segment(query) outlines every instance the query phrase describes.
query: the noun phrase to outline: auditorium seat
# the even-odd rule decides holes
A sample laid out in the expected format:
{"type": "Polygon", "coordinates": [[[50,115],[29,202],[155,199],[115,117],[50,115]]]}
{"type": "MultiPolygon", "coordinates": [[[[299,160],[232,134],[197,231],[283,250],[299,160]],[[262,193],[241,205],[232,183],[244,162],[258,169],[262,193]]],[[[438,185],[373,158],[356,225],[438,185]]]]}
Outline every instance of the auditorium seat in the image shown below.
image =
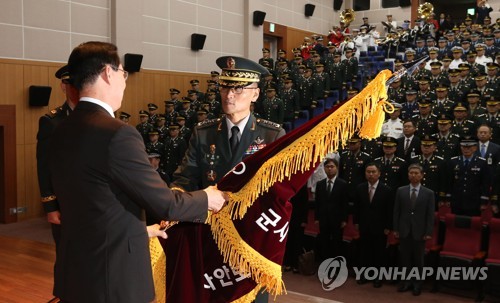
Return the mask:
{"type": "Polygon", "coordinates": [[[381,62],[385,61],[385,57],[382,55],[383,56],[377,55],[373,57],[373,60],[376,62],[381,62]]]}
{"type": "Polygon", "coordinates": [[[387,69],[391,71],[394,71],[394,63],[391,61],[382,61],[378,63],[378,71],[381,71],[387,69]]]}
{"type": "Polygon", "coordinates": [[[365,57],[367,57],[367,51],[360,51],[360,58],[365,57]]]}
{"type": "Polygon", "coordinates": [[[305,110],[301,110],[299,113],[299,117],[293,121],[293,128],[295,129],[299,127],[309,121],[309,111],[305,110]]]}
{"type": "Polygon", "coordinates": [[[284,122],[283,124],[283,128],[287,134],[288,133],[293,129],[293,127],[292,122],[284,122]]]}
{"type": "Polygon", "coordinates": [[[314,118],[315,117],[318,116],[324,112],[325,108],[325,101],[323,99],[317,100],[317,103],[315,108],[314,108],[312,113],[314,118]]]}
{"type": "Polygon", "coordinates": [[[374,46],[368,46],[367,50],[370,51],[376,51],[376,47],[374,46]]]}
{"type": "MultiPolygon", "coordinates": [[[[446,214],[445,219],[446,229],[444,243],[439,258],[439,266],[445,268],[452,267],[475,268],[484,264],[486,252],[481,250],[481,238],[483,226],[480,217],[471,217],[452,214],[446,214]]],[[[477,281],[474,283],[470,281],[459,280],[449,281],[440,280],[438,283],[439,287],[444,286],[451,287],[455,289],[470,290],[475,290],[479,292],[481,284],[477,281]]]]}
{"type": "Polygon", "coordinates": [[[497,302],[500,295],[500,219],[496,218],[491,218],[489,222],[489,244],[487,257],[485,263],[488,269],[488,276],[484,286],[485,293],[497,297],[497,302]]]}
{"type": "Polygon", "coordinates": [[[372,61],[372,57],[360,57],[359,59],[359,63],[362,64],[367,63],[365,62],[370,62],[372,61]]]}

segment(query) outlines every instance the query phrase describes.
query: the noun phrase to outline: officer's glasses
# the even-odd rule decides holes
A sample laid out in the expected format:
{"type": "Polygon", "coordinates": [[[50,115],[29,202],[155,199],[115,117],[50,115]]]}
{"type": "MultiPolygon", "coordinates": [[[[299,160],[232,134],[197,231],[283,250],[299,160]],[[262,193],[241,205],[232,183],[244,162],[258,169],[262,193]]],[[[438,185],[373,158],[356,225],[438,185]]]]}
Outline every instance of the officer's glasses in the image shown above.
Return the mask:
{"type": "Polygon", "coordinates": [[[256,89],[259,87],[249,87],[238,86],[234,87],[220,87],[220,92],[224,94],[231,92],[235,94],[241,94],[244,90],[245,89],[256,89]]]}
{"type": "Polygon", "coordinates": [[[128,71],[126,71],[117,67],[112,66],[113,70],[118,71],[119,71],[123,72],[123,76],[126,81],[128,79],[128,75],[129,75],[128,71]]]}

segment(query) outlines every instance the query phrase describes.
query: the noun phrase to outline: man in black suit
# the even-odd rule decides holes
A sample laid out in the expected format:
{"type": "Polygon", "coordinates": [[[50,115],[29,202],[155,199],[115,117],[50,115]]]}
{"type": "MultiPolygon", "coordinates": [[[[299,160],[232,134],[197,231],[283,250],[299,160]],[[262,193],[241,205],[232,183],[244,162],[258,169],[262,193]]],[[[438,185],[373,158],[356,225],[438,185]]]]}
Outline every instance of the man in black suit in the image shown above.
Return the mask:
{"type": "Polygon", "coordinates": [[[403,122],[403,132],[404,136],[398,139],[397,140],[397,145],[396,156],[404,159],[407,163],[411,163],[411,158],[417,155],[421,154],[421,144],[420,139],[415,135],[416,131],[416,125],[414,120],[408,119],[403,122]]]}
{"type": "Polygon", "coordinates": [[[58,70],[55,74],[56,78],[61,79],[60,87],[66,96],[66,100],[63,105],[52,110],[47,114],[39,118],[39,129],[37,135],[37,145],[36,149],[37,163],[37,171],[42,204],[47,217],[47,221],[51,224],[52,234],[57,248],[59,244],[60,234],[60,218],[59,203],[50,179],[49,158],[49,147],[50,139],[56,127],[72,112],[78,101],[75,90],[68,81],[69,77],[67,64],[58,70]]]}
{"type": "Polygon", "coordinates": [[[319,260],[323,260],[327,258],[334,257],[341,255],[341,250],[343,229],[346,225],[347,221],[347,203],[348,197],[347,182],[337,177],[338,167],[338,161],[335,159],[326,159],[323,166],[327,177],[316,184],[315,199],[315,224],[319,225],[320,232],[319,237],[319,244],[320,248],[319,255],[319,260]]]}
{"type": "Polygon", "coordinates": [[[72,114],[65,119],[53,133],[50,151],[50,168],[53,186],[59,200],[61,215],[61,238],[56,260],[54,294],[64,302],[131,302],[151,302],[155,298],[150,259],[148,236],[161,235],[160,231],[147,230],[141,216],[143,209],[160,220],[180,220],[205,222],[208,210],[217,211],[222,207],[227,196],[214,188],[188,193],[170,190],[149,163],[142,138],[135,128],[115,119],[113,112],[120,108],[128,74],[121,65],[117,49],[113,44],[101,42],[88,42],[79,45],[72,52],[68,61],[70,81],[79,92],[80,100],[72,114]]]}
{"type": "MultiPolygon", "coordinates": [[[[374,163],[368,163],[365,169],[365,175],[367,182],[362,183],[357,186],[355,204],[353,218],[353,222],[360,233],[361,257],[361,265],[368,267],[381,267],[385,258],[385,252],[387,237],[392,225],[392,211],[393,197],[391,188],[379,181],[381,173],[379,166],[374,163]]],[[[373,286],[378,288],[382,285],[380,280],[376,279],[373,282],[373,286]]],[[[367,281],[362,279],[357,282],[361,284],[367,281]]]]}
{"type": "MultiPolygon", "coordinates": [[[[425,241],[431,239],[433,233],[434,221],[435,196],[433,191],[421,185],[421,181],[423,177],[423,168],[418,164],[411,164],[408,169],[408,177],[411,184],[398,188],[396,193],[393,220],[393,228],[395,236],[400,239],[400,250],[401,266],[407,268],[407,275],[412,267],[417,267],[421,276],[424,263],[424,259],[425,241]]],[[[412,284],[408,281],[402,282],[398,288],[398,292],[403,292],[408,290],[413,287],[413,295],[418,296],[421,292],[421,285],[423,281],[417,279],[412,284]]]]}

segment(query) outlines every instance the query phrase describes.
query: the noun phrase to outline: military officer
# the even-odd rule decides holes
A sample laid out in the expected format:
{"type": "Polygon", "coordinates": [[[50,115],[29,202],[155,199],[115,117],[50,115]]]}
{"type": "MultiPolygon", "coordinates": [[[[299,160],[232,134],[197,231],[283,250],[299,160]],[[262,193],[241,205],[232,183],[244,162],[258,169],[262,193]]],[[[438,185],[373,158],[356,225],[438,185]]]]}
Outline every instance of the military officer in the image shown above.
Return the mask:
{"type": "Polygon", "coordinates": [[[60,106],[53,109],[39,119],[39,127],[37,135],[36,155],[37,159],[37,167],[38,181],[43,209],[47,216],[47,221],[51,224],[52,234],[57,248],[59,244],[60,234],[60,216],[59,205],[56,194],[51,184],[49,165],[49,147],[50,139],[54,130],[72,111],[79,99],[74,92],[76,91],[70,84],[70,77],[67,64],[56,71],[55,77],[61,80],[60,86],[66,97],[66,101],[60,106]]]}
{"type": "Polygon", "coordinates": [[[437,140],[437,145],[436,154],[447,160],[452,157],[457,156],[459,152],[459,148],[460,138],[458,135],[454,134],[450,131],[452,125],[452,121],[450,117],[445,114],[441,114],[438,118],[438,132],[431,136],[437,140]]]}
{"type": "Polygon", "coordinates": [[[157,112],[158,108],[158,107],[156,104],[150,103],[148,104],[147,104],[149,115],[148,121],[151,125],[156,126],[156,120],[158,116],[157,112]]]}
{"type": "Polygon", "coordinates": [[[169,100],[167,101],[165,101],[165,106],[166,108],[164,118],[165,116],[165,122],[166,126],[170,125],[172,123],[176,123],[176,119],[178,115],[178,113],[175,109],[175,101],[169,100]]]}
{"type": "Polygon", "coordinates": [[[149,142],[145,144],[146,150],[146,152],[149,153],[154,151],[159,152],[161,156],[162,155],[164,147],[163,143],[159,141],[160,137],[159,131],[157,129],[153,129],[149,131],[149,142]]]}
{"type": "Polygon", "coordinates": [[[172,181],[173,174],[177,168],[181,161],[187,149],[187,145],[186,140],[180,136],[180,127],[178,123],[174,123],[168,126],[168,131],[169,135],[165,142],[163,152],[162,162],[162,166],[168,176],[172,181]]]}
{"type": "Polygon", "coordinates": [[[403,136],[403,121],[399,118],[401,111],[402,105],[398,103],[394,102],[390,103],[394,106],[394,110],[393,112],[389,114],[390,119],[386,120],[382,126],[382,128],[381,135],[385,137],[399,138],[403,136]]]}
{"type": "Polygon", "coordinates": [[[125,112],[121,111],[119,115],[119,119],[125,123],[128,124],[129,122],[129,118],[130,120],[131,115],[125,112]]]}
{"type": "MultiPolygon", "coordinates": [[[[258,99],[260,91],[257,85],[259,81],[260,75],[268,73],[266,69],[251,60],[232,56],[225,56],[217,59],[217,64],[222,70],[219,83],[224,117],[206,121],[196,126],[191,137],[189,147],[179,167],[174,174],[173,186],[181,187],[187,190],[194,188],[200,188],[207,184],[214,185],[229,171],[244,158],[258,152],[266,146],[284,135],[285,131],[277,123],[254,117],[250,112],[250,103],[258,99]]],[[[202,285],[204,279],[202,275],[194,277],[191,271],[187,271],[183,268],[175,268],[177,261],[167,255],[167,272],[174,272],[179,275],[171,279],[170,288],[182,293],[186,292],[182,276],[189,279],[197,279],[195,285],[202,285]]],[[[187,256],[178,256],[191,260],[196,272],[202,273],[203,269],[198,267],[203,256],[202,242],[189,244],[193,252],[187,256]]],[[[175,226],[169,234],[169,241],[175,240],[174,228],[178,228],[188,233],[197,231],[206,235],[210,234],[208,226],[190,226],[178,224],[182,227],[175,226]]],[[[202,297],[203,287],[188,290],[193,297],[202,297]]],[[[252,208],[248,209],[247,216],[252,214],[252,208]]]]}
{"type": "Polygon", "coordinates": [[[474,78],[477,91],[480,95],[481,105],[483,105],[484,106],[486,101],[491,99],[492,95],[494,97],[497,92],[492,88],[486,86],[487,82],[486,78],[486,74],[479,74],[474,78]]]}
{"type": "Polygon", "coordinates": [[[358,135],[354,135],[347,141],[348,145],[348,150],[342,152],[340,156],[339,167],[339,177],[348,182],[349,186],[349,202],[352,204],[354,200],[356,188],[359,184],[365,181],[365,167],[371,160],[370,155],[365,152],[361,151],[361,140],[358,135]]]}
{"type": "Polygon", "coordinates": [[[149,120],[149,113],[144,110],[140,110],[139,113],[140,122],[137,126],[136,124],[136,129],[138,130],[142,137],[145,144],[150,141],[149,140],[149,132],[154,128],[153,125],[148,122],[149,120]]]}
{"type": "Polygon", "coordinates": [[[398,187],[403,186],[405,183],[407,172],[406,170],[407,164],[405,160],[395,155],[397,147],[397,140],[392,137],[385,137],[382,144],[383,150],[384,155],[373,160],[378,164],[381,172],[380,179],[382,182],[390,187],[393,193],[395,193],[398,187]]]}
{"type": "Polygon", "coordinates": [[[472,89],[467,93],[468,113],[467,117],[478,125],[484,122],[485,122],[485,118],[487,111],[485,107],[481,106],[480,101],[480,96],[479,92],[475,89],[472,89]]]}
{"type": "Polygon", "coordinates": [[[438,62],[432,62],[430,65],[431,71],[430,84],[430,88],[433,92],[441,83],[445,83],[448,79],[447,78],[441,70],[441,68],[443,64],[441,62],[437,61],[438,62]]]}
{"type": "Polygon", "coordinates": [[[471,71],[471,67],[468,63],[464,62],[465,63],[460,63],[458,68],[460,72],[460,83],[464,86],[471,88],[475,86],[474,80],[471,76],[470,69],[471,71]]]}
{"type": "Polygon", "coordinates": [[[418,106],[417,97],[417,93],[416,91],[412,89],[408,89],[407,91],[406,89],[406,100],[407,101],[402,104],[401,113],[401,119],[404,120],[409,119],[414,115],[419,113],[418,106]]]}
{"type": "Polygon", "coordinates": [[[324,64],[320,62],[316,64],[316,71],[313,76],[314,81],[315,81],[317,86],[318,86],[317,90],[318,96],[317,94],[316,99],[325,99],[327,98],[330,92],[330,88],[331,82],[330,76],[328,73],[324,72],[324,64]]]}
{"type": "Polygon", "coordinates": [[[345,74],[345,69],[342,62],[341,61],[341,54],[337,52],[335,52],[333,60],[328,66],[328,70],[330,77],[331,81],[331,85],[330,86],[332,90],[340,90],[345,88],[346,79],[345,74]]]}
{"type": "Polygon", "coordinates": [[[195,115],[195,111],[191,106],[191,99],[187,97],[183,97],[182,100],[182,108],[179,112],[178,110],[179,116],[183,116],[185,119],[186,127],[191,128],[194,122],[193,118],[195,115]]]}
{"type": "MultiPolygon", "coordinates": [[[[428,98],[434,101],[437,97],[435,93],[430,87],[430,78],[428,77],[424,77],[419,79],[418,83],[419,85],[419,89],[417,93],[417,99],[420,100],[424,98],[428,98]]],[[[407,118],[411,118],[411,115],[410,117],[407,118]]]]}
{"type": "Polygon", "coordinates": [[[460,102],[454,107],[454,118],[452,122],[451,132],[458,135],[459,137],[470,136],[474,135],[476,131],[476,124],[472,121],[467,118],[467,106],[460,102]]]}
{"type": "Polygon", "coordinates": [[[437,116],[431,112],[431,99],[425,98],[418,102],[419,108],[419,114],[412,116],[411,120],[413,120],[416,126],[416,135],[420,137],[427,135],[431,135],[437,132],[437,116]]]}
{"type": "Polygon", "coordinates": [[[197,100],[202,101],[205,99],[205,96],[203,92],[201,92],[199,85],[200,84],[199,80],[195,79],[191,80],[190,79],[191,90],[195,92],[197,96],[197,100]]]}
{"type": "Polygon", "coordinates": [[[486,120],[486,124],[492,128],[492,137],[491,141],[497,144],[500,144],[500,121],[499,106],[500,102],[498,101],[494,98],[491,99],[486,102],[487,113],[485,118],[486,120]]]}
{"type": "Polygon", "coordinates": [[[388,99],[400,104],[404,102],[405,100],[405,90],[402,86],[401,78],[399,78],[392,82],[389,88],[387,93],[388,95],[388,99]]]}
{"type": "Polygon", "coordinates": [[[284,120],[284,108],[283,101],[279,98],[276,97],[276,89],[272,87],[266,88],[266,97],[263,101],[263,118],[265,119],[282,125],[284,120]]]}
{"type": "Polygon", "coordinates": [[[451,115],[453,111],[453,107],[455,106],[455,102],[454,101],[449,99],[448,96],[448,88],[446,85],[442,84],[435,88],[437,97],[436,99],[432,101],[432,113],[437,116],[439,116],[443,114],[447,115],[451,115]]]}
{"type": "Polygon", "coordinates": [[[157,128],[159,135],[159,141],[163,143],[164,143],[166,139],[168,136],[168,126],[166,125],[166,121],[165,116],[160,114],[157,119],[157,128]]]}
{"type": "Polygon", "coordinates": [[[284,122],[291,122],[298,116],[300,109],[300,99],[299,94],[297,90],[293,88],[294,83],[290,77],[284,78],[284,88],[280,91],[280,96],[283,101],[284,113],[284,122]]]}
{"type": "Polygon", "coordinates": [[[448,163],[447,171],[449,174],[447,180],[451,183],[447,195],[451,203],[452,212],[458,215],[475,216],[479,216],[489,201],[490,194],[489,190],[491,183],[486,161],[485,159],[475,155],[477,148],[477,143],[476,139],[469,137],[464,137],[460,142],[461,155],[453,157],[448,163]]]}
{"type": "MultiPolygon", "coordinates": [[[[411,159],[411,163],[418,163],[424,168],[424,176],[421,182],[423,186],[432,189],[436,195],[435,200],[441,204],[445,202],[446,192],[446,162],[442,157],[435,155],[436,147],[437,142],[435,138],[429,135],[426,135],[421,138],[421,155],[416,155],[411,159]]],[[[436,203],[436,210],[438,206],[436,203]]]]}
{"type": "Polygon", "coordinates": [[[272,69],[274,66],[274,62],[273,58],[270,57],[270,49],[265,47],[263,48],[262,49],[262,58],[259,59],[259,64],[261,64],[263,66],[267,65],[268,66],[272,69]],[[266,65],[264,62],[265,60],[267,63],[266,65]]]}
{"type": "Polygon", "coordinates": [[[304,110],[310,110],[312,114],[312,109],[315,105],[317,100],[315,98],[318,94],[317,87],[313,78],[312,77],[312,68],[307,67],[303,75],[300,80],[300,85],[298,90],[301,98],[301,108],[304,110]]]}
{"type": "MultiPolygon", "coordinates": [[[[170,100],[165,101],[166,106],[167,105],[167,101],[169,101],[173,102],[174,106],[174,110],[177,111],[181,109],[182,107],[180,95],[180,90],[179,90],[176,88],[171,88],[169,89],[170,95],[170,100]]],[[[167,112],[166,113],[167,115],[167,112]]]]}
{"type": "Polygon", "coordinates": [[[342,61],[345,68],[345,81],[346,83],[350,82],[352,86],[353,85],[354,85],[357,79],[358,73],[358,62],[357,58],[353,55],[353,49],[345,46],[344,50],[346,58],[342,61]]]}
{"type": "Polygon", "coordinates": [[[180,116],[180,114],[176,119],[176,121],[180,128],[179,130],[179,134],[181,137],[185,139],[186,143],[188,143],[190,139],[192,133],[191,128],[187,127],[186,124],[186,119],[184,116],[180,116]]]}
{"type": "Polygon", "coordinates": [[[449,71],[448,76],[449,81],[448,92],[448,98],[454,102],[459,102],[463,101],[465,94],[471,88],[464,83],[460,82],[460,78],[459,77],[460,71],[457,69],[453,69],[449,71]]]}

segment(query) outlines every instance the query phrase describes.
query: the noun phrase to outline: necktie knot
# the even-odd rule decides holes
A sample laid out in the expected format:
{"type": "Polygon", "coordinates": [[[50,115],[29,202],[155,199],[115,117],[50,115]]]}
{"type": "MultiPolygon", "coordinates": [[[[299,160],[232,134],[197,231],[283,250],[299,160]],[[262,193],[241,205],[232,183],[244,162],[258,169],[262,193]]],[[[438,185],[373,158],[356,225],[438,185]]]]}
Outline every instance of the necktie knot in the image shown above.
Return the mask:
{"type": "Polygon", "coordinates": [[[329,179],[327,189],[328,193],[331,193],[332,189],[332,183],[334,183],[330,180],[329,179]]]}
{"type": "Polygon", "coordinates": [[[231,129],[231,133],[230,144],[232,153],[234,153],[235,152],[239,142],[238,133],[239,135],[239,129],[237,126],[233,126],[231,129]]]}

